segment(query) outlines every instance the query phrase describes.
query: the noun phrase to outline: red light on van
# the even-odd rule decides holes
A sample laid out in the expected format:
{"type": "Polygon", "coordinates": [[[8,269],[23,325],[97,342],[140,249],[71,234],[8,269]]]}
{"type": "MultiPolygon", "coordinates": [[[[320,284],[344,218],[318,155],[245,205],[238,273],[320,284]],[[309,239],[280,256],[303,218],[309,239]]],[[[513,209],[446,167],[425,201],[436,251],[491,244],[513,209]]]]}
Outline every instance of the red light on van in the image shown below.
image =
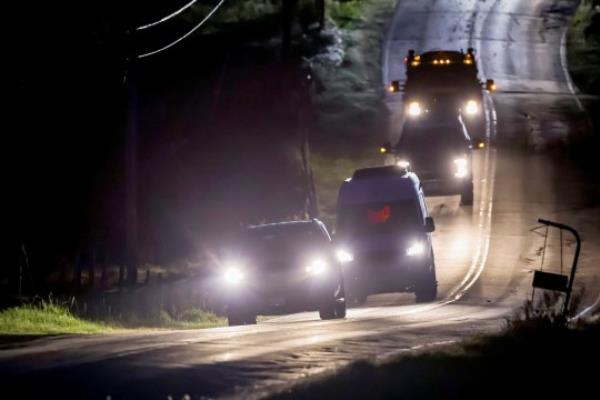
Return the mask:
{"type": "Polygon", "coordinates": [[[391,216],[391,208],[389,205],[385,205],[382,209],[378,210],[373,210],[369,209],[368,212],[368,219],[370,223],[375,224],[382,224],[387,222],[391,216]]]}

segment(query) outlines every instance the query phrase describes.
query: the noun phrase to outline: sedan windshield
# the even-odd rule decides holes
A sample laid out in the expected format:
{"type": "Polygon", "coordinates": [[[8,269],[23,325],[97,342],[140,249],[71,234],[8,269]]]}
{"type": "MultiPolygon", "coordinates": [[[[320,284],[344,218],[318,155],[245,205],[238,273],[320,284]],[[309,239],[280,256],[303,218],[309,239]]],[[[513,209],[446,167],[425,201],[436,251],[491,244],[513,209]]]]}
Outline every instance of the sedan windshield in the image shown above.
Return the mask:
{"type": "Polygon", "coordinates": [[[312,225],[298,225],[263,227],[250,229],[244,233],[237,247],[242,257],[253,260],[253,265],[270,268],[275,266],[279,268],[290,267],[295,265],[308,255],[320,254],[326,251],[329,241],[322,231],[312,225]]]}

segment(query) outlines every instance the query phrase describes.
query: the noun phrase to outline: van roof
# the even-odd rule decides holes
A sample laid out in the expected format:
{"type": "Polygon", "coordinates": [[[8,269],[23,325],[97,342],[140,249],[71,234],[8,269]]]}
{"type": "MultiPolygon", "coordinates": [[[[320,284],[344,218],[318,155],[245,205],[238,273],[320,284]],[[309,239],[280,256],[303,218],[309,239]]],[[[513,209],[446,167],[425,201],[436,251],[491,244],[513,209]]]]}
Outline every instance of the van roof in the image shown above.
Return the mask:
{"type": "Polygon", "coordinates": [[[338,205],[393,201],[398,201],[416,198],[418,188],[420,184],[417,176],[411,172],[407,172],[396,166],[390,166],[360,169],[355,172],[352,178],[344,183],[340,189],[338,199],[338,205]]]}

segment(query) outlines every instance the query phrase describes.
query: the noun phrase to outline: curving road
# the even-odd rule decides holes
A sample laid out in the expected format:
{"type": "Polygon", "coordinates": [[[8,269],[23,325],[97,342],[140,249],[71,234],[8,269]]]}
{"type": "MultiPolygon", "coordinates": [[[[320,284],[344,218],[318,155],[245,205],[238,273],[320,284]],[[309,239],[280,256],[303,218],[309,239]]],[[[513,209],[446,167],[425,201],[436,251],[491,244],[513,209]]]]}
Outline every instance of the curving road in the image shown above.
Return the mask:
{"type": "MultiPolygon", "coordinates": [[[[22,397],[60,395],[66,398],[144,397],[155,398],[190,396],[260,398],[310,375],[329,371],[357,359],[372,358],[383,359],[416,347],[445,343],[502,327],[505,317],[530,296],[531,270],[540,266],[543,238],[530,231],[539,216],[571,224],[581,230],[585,241],[576,286],[586,285],[583,305],[594,305],[598,292],[600,226],[599,187],[597,178],[588,175],[566,154],[573,137],[581,134],[582,108],[566,73],[562,52],[563,36],[573,1],[400,0],[385,42],[383,80],[403,77],[402,58],[408,48],[422,49],[474,47],[479,54],[484,76],[495,79],[500,91],[487,101],[488,129],[497,145],[477,153],[475,160],[475,198],[474,207],[458,207],[456,198],[428,198],[438,226],[434,239],[440,291],[439,302],[415,306],[412,295],[398,294],[371,296],[366,306],[349,310],[346,321],[319,321],[317,313],[302,313],[274,318],[255,326],[112,336],[41,339],[23,346],[0,351],[0,380],[5,387],[18,389],[22,397]]],[[[391,112],[390,135],[394,139],[403,118],[398,96],[389,95],[385,100],[391,112]]],[[[543,266],[559,271],[561,255],[557,236],[551,236],[543,266]]],[[[563,257],[567,271],[574,244],[569,240],[563,257]]]]}

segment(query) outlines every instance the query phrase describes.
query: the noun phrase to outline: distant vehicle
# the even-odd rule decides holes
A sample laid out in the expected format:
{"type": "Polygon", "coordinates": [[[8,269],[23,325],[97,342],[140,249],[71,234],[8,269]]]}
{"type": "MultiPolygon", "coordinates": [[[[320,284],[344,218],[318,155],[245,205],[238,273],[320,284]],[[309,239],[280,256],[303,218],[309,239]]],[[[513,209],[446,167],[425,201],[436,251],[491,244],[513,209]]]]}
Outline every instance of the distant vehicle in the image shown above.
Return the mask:
{"type": "Polygon", "coordinates": [[[392,148],[388,142],[382,146],[383,152],[394,154],[397,165],[417,173],[426,196],[461,195],[461,205],[473,205],[472,141],[459,115],[452,118],[447,118],[436,121],[409,121],[405,125],[398,143],[392,148]]]}
{"type": "Polygon", "coordinates": [[[275,313],[319,310],[320,319],[329,319],[344,318],[346,314],[345,291],[341,266],[336,257],[329,233],[321,221],[314,219],[310,221],[285,222],[247,227],[227,255],[223,266],[221,279],[224,287],[229,325],[255,324],[257,315],[264,313],[275,313]]]}
{"type": "MultiPolygon", "coordinates": [[[[486,125],[483,94],[482,89],[495,92],[496,86],[493,80],[488,79],[484,86],[479,79],[476,56],[473,49],[469,48],[466,53],[459,51],[431,51],[421,54],[417,54],[411,49],[405,58],[406,68],[406,80],[403,88],[404,92],[404,102],[409,119],[419,119],[434,109],[448,108],[453,110],[462,116],[469,132],[480,147],[484,147],[487,141],[486,134],[486,125]]],[[[390,86],[390,91],[395,92],[402,90],[399,81],[393,81],[390,86]]]]}
{"type": "Polygon", "coordinates": [[[349,295],[357,303],[363,303],[369,294],[389,292],[414,292],[417,302],[433,301],[437,295],[437,285],[433,250],[430,234],[435,228],[433,220],[428,214],[423,193],[418,177],[414,174],[396,166],[386,166],[356,170],[351,179],[344,182],[339,191],[337,210],[336,246],[338,259],[344,264],[344,276],[349,295]]]}

